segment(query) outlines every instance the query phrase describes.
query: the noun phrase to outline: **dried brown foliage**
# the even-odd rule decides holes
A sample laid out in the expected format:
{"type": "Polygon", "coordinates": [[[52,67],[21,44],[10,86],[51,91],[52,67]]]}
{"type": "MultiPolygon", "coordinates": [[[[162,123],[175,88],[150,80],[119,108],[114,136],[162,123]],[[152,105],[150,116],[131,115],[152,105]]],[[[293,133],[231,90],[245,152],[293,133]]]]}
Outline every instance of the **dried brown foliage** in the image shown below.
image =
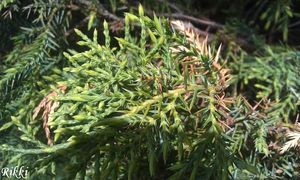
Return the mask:
{"type": "MultiPolygon", "coordinates": [[[[58,93],[57,91],[53,91],[46,96],[45,96],[39,104],[34,110],[33,116],[32,117],[34,121],[40,113],[41,112],[42,112],[42,116],[41,117],[43,121],[43,127],[47,140],[47,144],[49,145],[53,145],[53,141],[51,136],[51,132],[48,124],[50,115],[54,112],[55,109],[59,106],[59,102],[54,102],[53,99],[55,97],[59,94],[58,93]]],[[[63,93],[65,93],[67,86],[63,85],[58,87],[58,90],[62,92],[63,93]]]]}

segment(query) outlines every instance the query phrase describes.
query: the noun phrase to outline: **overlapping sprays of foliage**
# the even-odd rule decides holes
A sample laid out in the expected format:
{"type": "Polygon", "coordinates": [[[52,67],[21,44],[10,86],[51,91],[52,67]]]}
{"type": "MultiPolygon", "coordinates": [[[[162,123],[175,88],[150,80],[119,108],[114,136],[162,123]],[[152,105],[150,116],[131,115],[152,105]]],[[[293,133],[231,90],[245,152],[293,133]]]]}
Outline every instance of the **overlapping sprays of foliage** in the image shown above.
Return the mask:
{"type": "MultiPolygon", "coordinates": [[[[233,179],[298,178],[299,157],[297,152],[290,148],[298,146],[299,137],[299,127],[293,124],[299,110],[299,53],[293,49],[272,47],[263,43],[264,49],[248,53],[233,41],[224,45],[228,48],[227,58],[230,63],[224,64],[221,53],[221,48],[209,46],[206,37],[201,37],[195,27],[181,21],[170,21],[163,18],[147,17],[140,5],[138,16],[127,13],[124,20],[123,35],[113,38],[106,20],[103,24],[103,35],[95,30],[88,36],[76,29],[75,32],[80,39],[77,43],[80,47],[69,46],[69,50],[65,49],[66,39],[73,31],[67,30],[74,6],[67,1],[49,1],[47,6],[44,1],[36,1],[23,9],[29,12],[29,17],[13,16],[16,26],[28,26],[14,36],[14,44],[8,43],[3,44],[1,53],[11,50],[1,61],[0,88],[0,98],[1,167],[20,165],[28,166],[30,170],[30,178],[48,178],[55,177],[63,179],[85,178],[102,179],[198,179],[233,179]],[[285,133],[291,139],[287,143],[285,133]]],[[[97,24],[95,20],[99,7],[104,16],[119,21],[117,16],[108,13],[100,3],[89,1],[73,1],[85,6],[91,5],[91,13],[86,13],[89,18],[82,21],[91,29],[97,24]]],[[[17,10],[18,5],[25,2],[9,0],[2,3],[0,9],[4,8],[6,17],[17,10]]],[[[7,35],[11,26],[1,26],[1,32],[7,35]]],[[[272,15],[262,15],[261,20],[272,19],[272,15]]],[[[290,8],[281,12],[290,16],[290,8]]],[[[277,28],[279,20],[270,23],[277,28]]],[[[265,8],[272,7],[257,3],[256,5],[265,8]]],[[[6,20],[0,23],[6,24],[11,21],[6,20]]]]}
{"type": "Polygon", "coordinates": [[[299,73],[300,62],[299,59],[299,51],[283,47],[274,47],[272,48],[267,46],[263,49],[258,51],[255,56],[245,55],[245,52],[240,52],[244,55],[239,55],[237,59],[235,56],[232,67],[233,67],[239,71],[237,78],[241,80],[242,88],[247,88],[248,93],[256,94],[255,99],[262,99],[265,101],[269,101],[268,103],[270,107],[269,111],[269,115],[281,121],[288,122],[292,118],[296,119],[296,113],[299,107],[300,88],[299,73]]]}

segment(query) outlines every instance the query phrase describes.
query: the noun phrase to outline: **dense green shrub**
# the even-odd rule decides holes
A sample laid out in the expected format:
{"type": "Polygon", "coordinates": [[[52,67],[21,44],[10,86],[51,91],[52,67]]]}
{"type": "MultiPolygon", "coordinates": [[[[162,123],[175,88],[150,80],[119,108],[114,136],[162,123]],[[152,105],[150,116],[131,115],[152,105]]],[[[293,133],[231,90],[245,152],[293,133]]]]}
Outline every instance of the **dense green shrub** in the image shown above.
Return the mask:
{"type": "MultiPolygon", "coordinates": [[[[30,131],[30,127],[23,127],[22,119],[18,117],[12,117],[14,124],[30,135],[24,134],[22,139],[28,142],[33,149],[21,149],[3,145],[3,150],[18,152],[18,160],[31,166],[29,159],[36,158],[34,166],[39,168],[37,172],[32,172],[32,176],[42,173],[68,178],[75,177],[78,172],[81,176],[86,175],[105,179],[109,176],[113,177],[146,178],[151,176],[181,178],[187,175],[193,179],[198,176],[220,178],[228,178],[235,166],[243,163],[234,152],[229,151],[230,139],[224,137],[227,127],[223,127],[221,122],[226,125],[225,115],[230,109],[226,106],[232,100],[225,97],[224,90],[227,86],[226,69],[220,69],[218,62],[220,48],[215,57],[205,42],[201,43],[192,32],[187,31],[187,39],[168,28],[167,22],[156,17],[152,20],[145,16],[140,6],[139,17],[127,13],[125,19],[125,38],[116,38],[119,44],[118,48],[110,48],[110,37],[106,21],[104,24],[105,45],[98,45],[96,29],[92,40],[76,29],[76,33],[83,39],[77,43],[83,46],[87,46],[88,50],[81,53],[71,50],[65,55],[72,66],[64,68],[62,73],[57,69],[59,75],[45,77],[48,81],[60,84],[61,93],[58,89],[44,98],[35,110],[31,121],[35,122],[39,112],[43,111],[41,118],[44,122],[43,126],[48,144],[55,144],[49,148],[42,145],[45,140],[38,131],[30,131]],[[139,23],[141,30],[141,35],[138,39],[130,35],[130,22],[139,23]],[[54,141],[51,133],[49,127],[53,131],[54,141]]],[[[264,134],[255,137],[257,150],[268,154],[264,142],[264,134]]]]}
{"type": "MultiPolygon", "coordinates": [[[[152,14],[148,17],[141,6],[127,8],[131,11],[138,11],[138,16],[127,12],[123,20],[116,15],[121,12],[117,7],[131,5],[128,1],[109,1],[108,5],[115,14],[109,13],[99,1],[73,1],[39,0],[33,1],[7,0],[0,3],[0,12],[4,13],[5,18],[0,23],[0,33],[4,37],[0,47],[0,168],[18,166],[28,167],[30,179],[50,179],[54,177],[60,179],[212,179],[275,179],[298,178],[299,160],[297,149],[299,138],[297,119],[299,115],[299,66],[299,52],[295,49],[265,44],[263,33],[258,39],[256,29],[246,24],[251,20],[239,21],[244,15],[237,7],[253,6],[268,10],[264,13],[259,9],[254,9],[255,14],[262,16],[257,24],[268,24],[266,30],[283,32],[283,39],[287,41],[288,25],[294,13],[292,1],[283,2],[279,0],[265,3],[260,0],[253,4],[249,1],[227,4],[235,11],[223,11],[222,7],[228,1],[216,1],[216,8],[209,8],[202,14],[219,17],[225,14],[235,17],[225,26],[215,23],[210,23],[219,36],[214,36],[210,31],[204,33],[192,24],[182,21],[166,19],[152,14]],[[104,20],[103,26],[99,24],[104,17],[114,21],[109,23],[104,20]],[[282,3],[285,9],[273,9],[282,3]],[[208,39],[202,35],[206,33],[210,35],[208,39]],[[100,28],[103,34],[97,32],[100,28]],[[223,47],[217,45],[223,42],[223,47]],[[24,12],[28,13],[26,18],[24,12]]],[[[183,15],[177,5],[183,9],[187,8],[183,2],[172,4],[166,1],[158,8],[145,0],[145,6],[164,12],[164,7],[170,14],[174,9],[176,17],[183,15]]],[[[201,5],[212,6],[207,2],[189,1],[186,6],[201,5]]],[[[224,16],[219,19],[224,22],[224,16]]]]}

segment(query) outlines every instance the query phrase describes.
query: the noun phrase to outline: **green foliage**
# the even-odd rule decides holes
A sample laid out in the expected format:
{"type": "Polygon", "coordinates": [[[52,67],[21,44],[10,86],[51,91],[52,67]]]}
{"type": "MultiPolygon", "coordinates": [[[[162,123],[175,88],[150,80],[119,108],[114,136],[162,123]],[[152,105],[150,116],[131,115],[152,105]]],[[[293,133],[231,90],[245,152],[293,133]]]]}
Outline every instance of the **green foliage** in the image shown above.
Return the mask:
{"type": "Polygon", "coordinates": [[[0,11],[8,6],[13,3],[17,2],[17,0],[3,0],[2,2],[1,0],[0,7],[0,11]]]}
{"type": "MultiPolygon", "coordinates": [[[[298,146],[298,143],[289,139],[291,134],[295,134],[299,131],[298,124],[294,125],[295,120],[297,124],[299,113],[299,95],[300,87],[299,80],[300,76],[299,71],[300,64],[298,51],[294,49],[283,46],[270,46],[266,44],[254,33],[250,33],[248,27],[244,26],[236,26],[237,28],[231,26],[228,32],[236,32],[232,38],[236,38],[238,33],[249,32],[248,41],[256,45],[256,49],[250,49],[255,51],[250,53],[243,49],[236,42],[232,42],[228,48],[227,58],[230,60],[228,66],[233,70],[232,87],[233,93],[236,97],[241,94],[248,98],[251,103],[254,107],[252,113],[260,117],[269,117],[267,121],[254,122],[245,124],[247,130],[243,130],[233,129],[236,133],[233,137],[234,141],[233,146],[233,150],[241,150],[241,152],[249,152],[249,147],[245,146],[249,137],[249,129],[255,129],[256,131],[252,133],[252,138],[256,138],[255,141],[256,149],[269,155],[259,159],[257,154],[244,156],[247,163],[254,164],[261,170],[258,177],[263,179],[267,178],[276,179],[292,178],[299,177],[299,173],[296,170],[299,162],[298,153],[289,148],[298,146]],[[261,110],[257,110],[260,106],[261,110]]],[[[236,171],[236,177],[255,178],[255,176],[236,171]]]]}
{"type": "MultiPolygon", "coordinates": [[[[244,7],[258,7],[247,11],[256,23],[265,26],[269,38],[277,31],[283,33],[283,39],[287,40],[290,24],[297,16],[296,10],[297,4],[292,1],[239,1],[235,3],[224,1],[209,2],[203,1],[174,2],[162,1],[144,1],[146,9],[141,6],[133,6],[135,2],[110,0],[106,2],[78,0],[48,0],[20,1],[6,0],[0,2],[0,12],[3,16],[0,22],[0,33],[3,38],[0,48],[0,168],[25,165],[29,170],[30,179],[232,179],[282,179],[299,178],[298,168],[300,164],[299,153],[295,149],[298,145],[300,128],[298,124],[300,98],[299,63],[299,53],[297,49],[281,45],[270,45],[265,42],[266,36],[259,34],[242,12],[244,7]],[[166,12],[194,21],[198,18],[183,15],[191,11],[189,15],[196,14],[199,9],[204,14],[222,21],[226,21],[225,26],[219,25],[206,28],[209,38],[202,37],[204,23],[197,26],[178,20],[169,20],[159,15],[166,12]],[[138,16],[133,13],[125,13],[124,19],[119,17],[124,11],[137,11],[138,16]],[[213,47],[220,41],[224,44],[218,48],[213,47]],[[152,9],[157,10],[157,16],[152,14],[152,9]],[[192,10],[186,8],[195,6],[192,10]],[[104,33],[98,33],[100,28],[104,33]]],[[[200,18],[200,22],[206,22],[210,20],[200,18]]]]}
{"type": "Polygon", "coordinates": [[[278,31],[282,32],[284,42],[285,41],[287,41],[288,37],[289,23],[290,19],[297,13],[292,10],[293,1],[291,0],[274,0],[276,1],[270,0],[265,1],[261,0],[256,3],[257,8],[257,13],[259,14],[259,18],[263,23],[264,21],[264,28],[265,30],[278,31]]]}
{"type": "Polygon", "coordinates": [[[287,122],[295,115],[299,107],[300,99],[299,89],[300,85],[299,77],[300,77],[299,71],[300,63],[299,59],[300,55],[298,51],[292,50],[285,48],[277,48],[265,47],[265,49],[260,52],[258,52],[256,56],[244,55],[245,52],[241,52],[243,55],[234,61],[232,67],[239,72],[237,79],[242,81],[242,88],[246,88],[250,92],[255,93],[258,100],[263,99],[268,102],[268,106],[272,106],[268,110],[269,116],[276,118],[280,121],[283,120],[287,122]]]}
{"type": "MultiPolygon", "coordinates": [[[[189,175],[191,180],[199,176],[208,178],[227,179],[230,175],[235,163],[243,163],[236,154],[230,151],[229,141],[224,137],[225,129],[221,125],[223,109],[217,105],[226,103],[220,98],[221,92],[221,78],[216,69],[212,64],[218,57],[214,58],[203,42],[202,51],[196,45],[188,43],[183,35],[170,31],[166,21],[156,18],[152,20],[143,14],[141,6],[138,17],[132,14],[126,14],[127,23],[125,29],[130,29],[129,22],[139,23],[141,28],[141,35],[139,39],[135,38],[127,32],[125,38],[116,38],[119,44],[119,48],[110,48],[110,38],[106,21],[104,25],[105,45],[99,45],[97,41],[97,33],[95,29],[92,41],[78,29],[76,33],[83,39],[77,44],[88,47],[87,51],[79,52],[72,50],[64,54],[72,65],[64,68],[60,78],[60,84],[67,87],[67,93],[58,92],[58,96],[52,98],[59,106],[49,113],[48,123],[54,135],[54,145],[50,147],[35,142],[43,141],[42,137],[22,138],[32,144],[33,149],[21,148],[14,148],[10,145],[2,145],[2,149],[9,152],[13,151],[17,153],[21,163],[31,167],[36,167],[40,170],[31,172],[32,177],[42,174],[55,175],[68,179],[78,176],[88,176],[103,179],[110,177],[146,178],[152,176],[179,179],[189,175]],[[33,158],[37,160],[33,165],[28,160],[33,158]],[[151,47],[146,49],[145,44],[151,47]]],[[[264,134],[255,136],[257,151],[266,153],[263,146],[264,134]]],[[[17,117],[13,117],[15,123],[28,132],[28,127],[23,127],[21,120],[17,117]]],[[[9,163],[15,163],[13,158],[9,163]]]]}
{"type": "MultiPolygon", "coordinates": [[[[18,20],[14,26],[21,26],[20,29],[12,39],[14,49],[10,50],[10,47],[4,47],[9,53],[5,54],[5,58],[1,60],[5,69],[0,75],[0,104],[3,108],[0,109],[0,116],[5,117],[4,119],[9,118],[11,110],[9,106],[15,104],[10,101],[18,100],[22,101],[26,94],[31,94],[31,90],[37,93],[40,88],[44,88],[45,80],[41,78],[48,73],[50,69],[55,67],[61,62],[63,58],[62,54],[63,50],[61,47],[65,43],[63,38],[57,38],[64,33],[69,24],[69,18],[65,9],[59,8],[61,4],[54,3],[54,1],[48,1],[53,3],[53,6],[48,7],[41,1],[35,1],[37,2],[27,4],[22,10],[28,12],[27,15],[31,19],[21,19],[20,22],[18,20]]],[[[15,16],[20,16],[20,13],[15,16]]]]}

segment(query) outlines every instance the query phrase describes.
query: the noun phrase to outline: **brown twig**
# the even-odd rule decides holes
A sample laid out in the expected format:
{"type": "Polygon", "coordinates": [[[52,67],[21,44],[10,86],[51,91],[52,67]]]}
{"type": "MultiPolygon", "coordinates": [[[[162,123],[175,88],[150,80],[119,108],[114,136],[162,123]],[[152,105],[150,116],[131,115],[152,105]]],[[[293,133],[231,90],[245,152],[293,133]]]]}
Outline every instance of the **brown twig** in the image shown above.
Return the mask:
{"type": "Polygon", "coordinates": [[[161,16],[168,17],[176,19],[186,20],[189,21],[200,24],[209,26],[215,28],[219,29],[223,29],[224,27],[224,26],[220,24],[213,21],[207,20],[202,19],[187,15],[178,13],[169,14],[165,13],[159,15],[161,16]]]}

